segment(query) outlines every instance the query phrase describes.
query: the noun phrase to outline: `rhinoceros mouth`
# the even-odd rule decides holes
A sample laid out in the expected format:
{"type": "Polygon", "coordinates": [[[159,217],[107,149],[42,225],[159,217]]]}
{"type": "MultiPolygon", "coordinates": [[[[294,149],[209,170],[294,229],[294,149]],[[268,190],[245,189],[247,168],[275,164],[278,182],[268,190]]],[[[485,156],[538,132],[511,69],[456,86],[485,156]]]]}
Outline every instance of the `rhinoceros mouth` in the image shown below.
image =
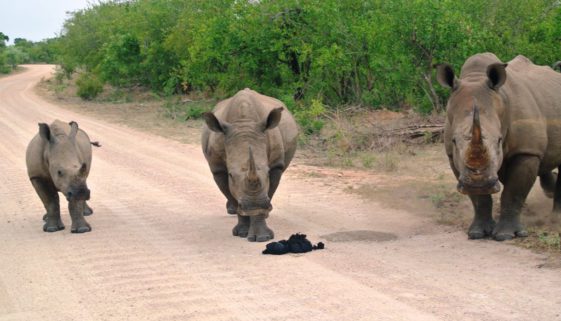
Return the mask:
{"type": "Polygon", "coordinates": [[[485,182],[479,184],[471,183],[470,184],[460,181],[459,181],[457,185],[457,189],[460,193],[468,195],[485,195],[492,194],[500,192],[501,188],[499,181],[496,179],[491,181],[485,182]]]}

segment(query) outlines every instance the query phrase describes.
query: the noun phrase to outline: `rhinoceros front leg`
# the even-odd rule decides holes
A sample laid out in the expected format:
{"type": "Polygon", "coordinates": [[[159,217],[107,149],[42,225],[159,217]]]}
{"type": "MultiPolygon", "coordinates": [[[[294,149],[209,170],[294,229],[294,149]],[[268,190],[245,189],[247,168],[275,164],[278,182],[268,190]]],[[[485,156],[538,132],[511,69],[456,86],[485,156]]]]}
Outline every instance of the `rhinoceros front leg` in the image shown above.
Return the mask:
{"type": "MultiPolygon", "coordinates": [[[[86,202],[84,208],[83,216],[88,216],[93,214],[93,210],[86,202]]],[[[45,213],[43,217],[43,221],[46,221],[48,216],[48,213],[45,213]]]]}
{"type": "Polygon", "coordinates": [[[520,212],[528,194],[532,187],[536,179],[540,161],[538,157],[529,155],[517,155],[507,164],[506,171],[504,178],[504,190],[501,196],[501,209],[499,222],[495,227],[493,231],[493,237],[499,241],[508,240],[517,236],[522,237],[527,236],[527,232],[522,225],[520,221],[520,212]]]}
{"type": "Polygon", "coordinates": [[[281,177],[284,171],[280,168],[274,168],[269,171],[269,183],[270,181],[268,195],[271,200],[280,182],[281,177]]]}
{"type": "Polygon", "coordinates": [[[223,171],[213,173],[213,177],[216,183],[220,190],[227,199],[226,207],[228,214],[237,214],[238,208],[238,203],[236,199],[232,195],[229,188],[228,181],[228,173],[223,171]]]}
{"type": "Polygon", "coordinates": [[[474,219],[468,231],[468,235],[469,239],[480,239],[491,235],[495,226],[495,222],[492,217],[492,199],[491,195],[469,195],[473,205],[474,209],[474,219]]]}
{"type": "Polygon", "coordinates": [[[237,225],[233,228],[232,232],[234,236],[245,237],[249,236],[248,235],[249,230],[250,226],[250,217],[246,216],[243,216],[238,214],[238,221],[237,225]]]}
{"type": "Polygon", "coordinates": [[[70,200],[69,203],[69,210],[72,221],[72,225],[71,230],[72,233],[82,233],[91,231],[91,227],[85,219],[83,215],[85,206],[85,200],[70,200]]]}
{"type": "Polygon", "coordinates": [[[54,232],[65,229],[65,227],[61,220],[60,213],[60,206],[58,192],[55,186],[50,180],[41,178],[32,178],[31,182],[34,188],[41,200],[47,212],[44,217],[45,225],[44,223],[43,230],[46,232],[54,232]]]}
{"type": "Polygon", "coordinates": [[[258,215],[254,216],[250,216],[250,225],[248,233],[247,238],[250,242],[262,242],[267,241],[274,238],[274,232],[270,229],[268,227],[266,223],[266,215],[258,215]]]}

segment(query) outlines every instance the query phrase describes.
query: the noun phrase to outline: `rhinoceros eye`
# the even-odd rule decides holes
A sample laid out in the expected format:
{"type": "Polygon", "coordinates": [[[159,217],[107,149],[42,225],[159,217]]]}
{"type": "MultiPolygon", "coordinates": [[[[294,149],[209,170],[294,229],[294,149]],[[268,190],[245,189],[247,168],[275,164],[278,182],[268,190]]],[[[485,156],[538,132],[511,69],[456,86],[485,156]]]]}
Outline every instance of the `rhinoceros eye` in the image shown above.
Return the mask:
{"type": "Polygon", "coordinates": [[[456,145],[456,138],[453,138],[452,141],[453,144],[456,145]]]}
{"type": "Polygon", "coordinates": [[[502,136],[501,138],[500,136],[498,140],[498,145],[500,146],[503,140],[502,136]]]}
{"type": "Polygon", "coordinates": [[[62,170],[58,170],[57,173],[60,178],[61,176],[62,178],[63,174],[62,170]]]}

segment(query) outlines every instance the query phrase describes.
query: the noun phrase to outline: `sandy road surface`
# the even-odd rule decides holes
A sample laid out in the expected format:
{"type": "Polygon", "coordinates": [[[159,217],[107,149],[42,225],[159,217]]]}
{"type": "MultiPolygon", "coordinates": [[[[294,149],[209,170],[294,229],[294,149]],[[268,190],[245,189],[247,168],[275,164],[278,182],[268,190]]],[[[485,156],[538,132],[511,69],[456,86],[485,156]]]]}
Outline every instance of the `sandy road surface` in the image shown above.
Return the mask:
{"type": "Polygon", "coordinates": [[[464,232],[447,233],[427,219],[359,199],[298,175],[299,166],[289,169],[273,201],[274,209],[269,222],[279,239],[296,232],[305,232],[315,243],[330,233],[347,232],[339,241],[327,241],[327,249],[299,256],[266,256],[259,254],[265,245],[230,236],[236,218],[225,214],[224,200],[215,186],[198,145],[186,145],[76,114],[43,101],[32,92],[34,84],[51,72],[50,66],[29,66],[26,72],[0,79],[0,320],[561,320],[561,271],[539,267],[544,257],[507,244],[490,241],[467,241],[464,232]],[[95,214],[88,218],[94,231],[81,235],[71,234],[68,228],[70,221],[66,208],[62,214],[68,229],[54,233],[43,233],[41,217],[44,211],[26,176],[24,158],[25,147],[37,130],[37,122],[51,122],[54,118],[77,121],[102,148],[96,149],[89,182],[95,214]],[[359,230],[375,231],[369,241],[348,241],[359,230]]]}

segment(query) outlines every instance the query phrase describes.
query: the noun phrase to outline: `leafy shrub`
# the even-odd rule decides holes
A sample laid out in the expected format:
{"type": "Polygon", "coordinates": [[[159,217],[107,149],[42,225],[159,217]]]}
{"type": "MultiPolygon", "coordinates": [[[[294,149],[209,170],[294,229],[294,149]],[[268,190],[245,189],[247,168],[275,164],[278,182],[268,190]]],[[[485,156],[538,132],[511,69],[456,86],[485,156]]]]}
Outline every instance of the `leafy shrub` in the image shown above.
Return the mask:
{"type": "Polygon", "coordinates": [[[78,88],[77,95],[83,99],[87,100],[91,100],[98,96],[103,90],[103,83],[99,79],[99,78],[92,73],[85,72],[80,75],[76,81],[76,84],[78,88]]]}
{"type": "MultiPolygon", "coordinates": [[[[65,32],[57,44],[62,64],[97,71],[104,81],[123,87],[143,85],[157,92],[169,94],[194,90],[221,99],[247,87],[274,97],[297,96],[303,105],[310,105],[316,99],[329,106],[350,105],[398,110],[404,106],[410,106],[421,113],[442,112],[448,92],[436,84],[432,64],[449,61],[457,71],[468,56],[489,50],[506,62],[521,53],[539,64],[549,65],[559,59],[561,30],[561,3],[557,0],[497,0],[492,2],[492,11],[488,0],[447,1],[437,0],[307,0],[205,0],[154,0],[150,1],[106,1],[73,13],[64,25],[65,32]]],[[[323,123],[317,117],[302,110],[299,117],[301,125],[309,132],[319,131],[323,123]]]]}
{"type": "Polygon", "coordinates": [[[298,108],[294,110],[294,114],[295,118],[301,127],[304,133],[308,135],[319,133],[324,126],[324,122],[321,117],[323,116],[326,111],[325,107],[318,99],[313,99],[311,104],[308,108],[302,107],[298,108]]]}

